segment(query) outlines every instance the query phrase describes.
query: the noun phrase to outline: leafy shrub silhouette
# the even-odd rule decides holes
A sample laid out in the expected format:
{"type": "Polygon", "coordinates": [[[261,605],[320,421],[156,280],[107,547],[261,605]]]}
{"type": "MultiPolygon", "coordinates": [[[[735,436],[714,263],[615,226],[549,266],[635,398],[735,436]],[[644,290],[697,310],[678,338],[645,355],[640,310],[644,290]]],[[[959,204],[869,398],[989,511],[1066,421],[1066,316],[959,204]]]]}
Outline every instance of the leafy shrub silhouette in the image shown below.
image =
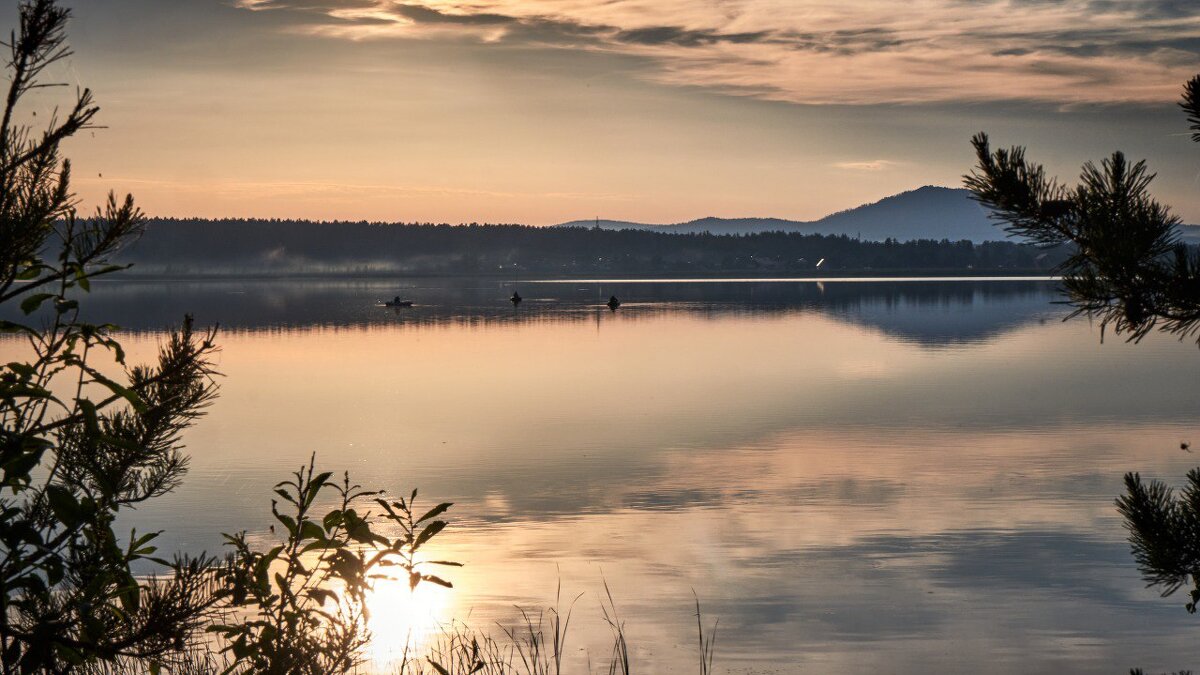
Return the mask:
{"type": "Polygon", "coordinates": [[[411,590],[424,581],[451,588],[451,582],[423,571],[425,565],[460,565],[450,561],[424,561],[419,558],[420,549],[447,526],[436,518],[452,506],[442,502],[417,519],[412,509],[418,493],[391,502],[352,483],[346,473],[340,483],[332,480],[332,472],[315,473],[315,455],[308,465],[294,472],[292,479],[277,484],[274,491],[286,508],[280,512],[280,501],[272,501],[272,515],[282,527],[283,540],[263,552],[252,547],[245,532],[225,536],[235,552],[220,578],[226,583],[231,614],[241,619],[208,628],[226,641],[233,663],[225,672],[326,674],[348,672],[357,666],[369,637],[365,625],[366,595],[375,579],[386,577],[388,568],[402,569],[411,590]],[[319,518],[313,512],[323,491],[334,491],[338,504],[319,518]],[[380,533],[379,524],[398,524],[401,536],[392,539],[380,533]],[[383,508],[383,519],[358,509],[373,502],[383,508]]]}

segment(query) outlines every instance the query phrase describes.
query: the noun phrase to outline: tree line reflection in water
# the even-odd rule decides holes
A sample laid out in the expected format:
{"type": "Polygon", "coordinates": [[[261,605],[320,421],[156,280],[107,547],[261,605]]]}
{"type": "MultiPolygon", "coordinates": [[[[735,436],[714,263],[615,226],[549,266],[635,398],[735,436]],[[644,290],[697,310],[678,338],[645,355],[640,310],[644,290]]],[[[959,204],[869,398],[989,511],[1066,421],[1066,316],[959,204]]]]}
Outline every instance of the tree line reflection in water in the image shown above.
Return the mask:
{"type": "Polygon", "coordinates": [[[159,331],[186,310],[202,324],[219,322],[223,331],[268,331],[365,326],[425,327],[443,325],[484,326],[517,323],[593,322],[599,327],[614,313],[624,322],[651,319],[667,314],[717,318],[740,315],[784,315],[814,311],[931,347],[983,341],[1022,324],[1060,318],[1066,314],[1050,303],[1055,299],[1055,282],[1026,280],[954,281],[941,280],[911,281],[718,281],[701,283],[516,281],[447,278],[393,281],[259,280],[246,281],[146,280],[96,284],[85,311],[134,332],[159,331]],[[396,295],[415,301],[413,307],[389,308],[378,305],[396,295]],[[622,305],[615,313],[604,306],[610,294],[620,296],[622,305]],[[516,308],[507,299],[516,288],[525,300],[516,308]],[[986,305],[987,312],[969,310],[986,305]]]}

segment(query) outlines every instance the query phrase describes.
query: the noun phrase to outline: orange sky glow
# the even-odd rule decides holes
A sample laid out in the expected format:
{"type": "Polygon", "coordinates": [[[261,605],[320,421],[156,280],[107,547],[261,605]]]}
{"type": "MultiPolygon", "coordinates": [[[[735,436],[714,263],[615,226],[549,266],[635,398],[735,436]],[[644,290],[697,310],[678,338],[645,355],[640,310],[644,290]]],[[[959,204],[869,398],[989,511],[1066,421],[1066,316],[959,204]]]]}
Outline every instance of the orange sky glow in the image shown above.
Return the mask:
{"type": "MultiPolygon", "coordinates": [[[[226,0],[106,0],[76,5],[71,39],[77,53],[60,79],[96,89],[106,127],[72,142],[79,193],[90,204],[112,189],[132,192],[152,215],[273,217],[546,224],[594,216],[668,223],[710,215],[814,218],[925,184],[958,185],[971,164],[969,135],[985,129],[1001,144],[1028,144],[1052,171],[1069,178],[1083,162],[1121,149],[1158,169],[1157,193],[1187,220],[1200,220],[1196,155],[1174,101],[1200,60],[1200,9],[1179,0],[1058,0],[914,0],[902,6],[880,0],[587,1],[583,0],[226,0]]],[[[52,109],[53,100],[36,101],[24,114],[52,109]]]]}

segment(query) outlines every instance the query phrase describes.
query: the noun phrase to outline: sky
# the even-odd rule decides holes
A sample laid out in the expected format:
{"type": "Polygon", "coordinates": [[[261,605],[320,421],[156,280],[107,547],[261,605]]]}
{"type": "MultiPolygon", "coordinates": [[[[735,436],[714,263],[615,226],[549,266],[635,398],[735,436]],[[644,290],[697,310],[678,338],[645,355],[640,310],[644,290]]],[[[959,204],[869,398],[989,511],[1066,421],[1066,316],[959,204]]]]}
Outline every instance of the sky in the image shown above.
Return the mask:
{"type": "MultiPolygon", "coordinates": [[[[111,190],[132,193],[149,215],[547,224],[592,217],[675,223],[705,216],[811,219],[927,184],[958,186],[973,163],[970,135],[987,130],[997,145],[1023,145],[1053,173],[1071,181],[1084,163],[1121,150],[1159,173],[1154,192],[1188,222],[1200,222],[1200,146],[1189,142],[1185,119],[1176,104],[1183,82],[1200,70],[1200,3],[1188,0],[598,0],[64,0],[75,12],[69,35],[76,55],[53,76],[95,90],[104,126],[70,141],[77,190],[86,208],[111,190]]],[[[45,94],[25,108],[26,122],[44,118],[55,102],[45,94]]],[[[16,9],[5,7],[0,18],[12,26],[16,9]]]]}

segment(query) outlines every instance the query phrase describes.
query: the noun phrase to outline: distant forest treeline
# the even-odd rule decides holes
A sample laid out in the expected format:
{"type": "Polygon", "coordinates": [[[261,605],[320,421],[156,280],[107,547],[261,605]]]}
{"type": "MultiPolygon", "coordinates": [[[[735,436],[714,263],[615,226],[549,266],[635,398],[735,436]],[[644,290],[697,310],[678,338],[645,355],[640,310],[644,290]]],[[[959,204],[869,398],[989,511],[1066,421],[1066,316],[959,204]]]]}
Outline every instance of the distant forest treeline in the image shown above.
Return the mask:
{"type": "Polygon", "coordinates": [[[988,272],[1005,273],[1049,271],[1067,256],[1065,249],[1043,249],[1007,241],[975,243],[968,241],[864,241],[845,236],[773,232],[743,235],[675,234],[630,230],[614,231],[580,227],[537,227],[517,225],[466,225],[226,219],[155,219],[148,223],[145,235],[121,255],[121,261],[136,263],[136,273],[192,275],[254,274],[512,274],[521,272],[570,275],[604,273],[639,274],[801,274],[818,273],[861,272],[988,272]]]}

